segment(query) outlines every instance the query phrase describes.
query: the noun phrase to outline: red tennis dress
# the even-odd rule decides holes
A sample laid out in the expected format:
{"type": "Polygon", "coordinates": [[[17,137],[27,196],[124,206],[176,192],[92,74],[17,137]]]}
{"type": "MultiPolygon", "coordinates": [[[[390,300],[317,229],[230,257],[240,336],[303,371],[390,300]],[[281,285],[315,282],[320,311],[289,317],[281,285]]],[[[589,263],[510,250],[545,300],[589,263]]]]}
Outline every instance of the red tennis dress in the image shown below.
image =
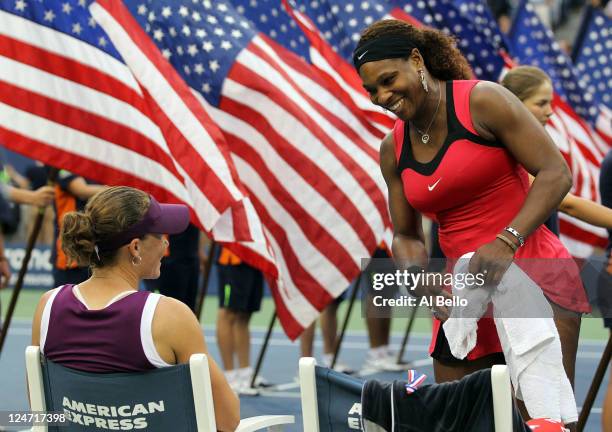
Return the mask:
{"type": "MultiPolygon", "coordinates": [[[[494,240],[496,235],[509,225],[523,205],[529,186],[527,173],[500,142],[491,142],[477,135],[472,123],[469,101],[471,91],[479,81],[448,81],[446,85],[448,135],[436,156],[429,163],[420,163],[414,159],[409,139],[408,124],[398,119],[393,130],[398,173],[401,177],[406,198],[412,207],[439,223],[439,240],[442,251],[450,259],[456,259],[494,240]]],[[[542,225],[527,238],[524,246],[518,249],[514,259],[537,258],[546,265],[537,265],[539,275],[530,275],[542,289],[549,300],[567,309],[578,312],[589,312],[590,308],[579,275],[578,269],[571,256],[556,236],[542,225]]],[[[467,358],[471,360],[502,351],[492,319],[484,318],[479,321],[476,346],[467,358]]],[[[430,355],[435,347],[440,327],[440,321],[434,319],[433,334],[430,355]]]]}

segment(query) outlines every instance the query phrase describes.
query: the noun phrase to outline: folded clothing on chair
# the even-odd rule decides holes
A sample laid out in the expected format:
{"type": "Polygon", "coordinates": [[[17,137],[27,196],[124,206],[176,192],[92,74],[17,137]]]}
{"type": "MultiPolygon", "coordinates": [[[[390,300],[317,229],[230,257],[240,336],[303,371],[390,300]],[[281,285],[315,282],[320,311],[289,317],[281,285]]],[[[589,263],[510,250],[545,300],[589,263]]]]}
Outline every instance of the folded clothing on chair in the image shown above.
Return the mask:
{"type": "MultiPolygon", "coordinates": [[[[362,393],[362,422],[365,432],[487,432],[494,431],[494,420],[490,368],[470,374],[458,381],[439,384],[425,385],[410,393],[406,391],[406,381],[396,381],[392,383],[384,383],[374,380],[365,383],[362,393]]],[[[513,431],[518,432],[530,432],[515,407],[513,411],[513,431]]]]}

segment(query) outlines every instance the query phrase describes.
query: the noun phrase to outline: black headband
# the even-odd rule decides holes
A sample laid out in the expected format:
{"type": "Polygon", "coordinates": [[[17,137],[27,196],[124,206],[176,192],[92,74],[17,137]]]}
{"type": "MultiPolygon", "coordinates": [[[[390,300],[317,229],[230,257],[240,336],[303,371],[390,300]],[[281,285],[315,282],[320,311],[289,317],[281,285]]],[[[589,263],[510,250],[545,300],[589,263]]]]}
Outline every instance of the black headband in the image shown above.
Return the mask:
{"type": "Polygon", "coordinates": [[[357,72],[364,63],[386,59],[409,57],[412,51],[416,46],[404,38],[396,36],[385,36],[373,39],[366,42],[355,50],[353,56],[353,62],[357,72]]]}

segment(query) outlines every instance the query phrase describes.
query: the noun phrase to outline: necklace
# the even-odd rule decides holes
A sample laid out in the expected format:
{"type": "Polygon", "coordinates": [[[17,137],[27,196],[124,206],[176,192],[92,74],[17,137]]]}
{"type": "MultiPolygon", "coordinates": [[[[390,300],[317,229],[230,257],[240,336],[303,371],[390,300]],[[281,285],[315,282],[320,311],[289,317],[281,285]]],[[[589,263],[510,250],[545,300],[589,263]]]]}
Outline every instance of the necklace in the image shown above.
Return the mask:
{"type": "Polygon", "coordinates": [[[428,126],[424,132],[415,126],[414,126],[417,132],[421,135],[421,139],[422,143],[427,144],[430,138],[430,136],[428,133],[436,117],[437,113],[438,112],[441,100],[440,81],[438,81],[438,88],[439,96],[436,108],[430,122],[428,126]]]}

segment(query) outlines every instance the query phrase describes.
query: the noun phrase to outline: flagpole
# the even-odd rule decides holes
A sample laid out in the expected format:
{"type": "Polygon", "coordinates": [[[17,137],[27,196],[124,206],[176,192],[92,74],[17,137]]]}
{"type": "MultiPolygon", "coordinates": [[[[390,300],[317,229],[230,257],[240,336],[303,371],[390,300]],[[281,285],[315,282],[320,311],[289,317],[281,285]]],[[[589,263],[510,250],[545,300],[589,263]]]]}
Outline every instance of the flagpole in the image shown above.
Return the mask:
{"type": "Polygon", "coordinates": [[[350,318],[357,294],[359,290],[360,285],[363,273],[362,271],[357,278],[354,285],[349,304],[342,326],[341,332],[336,342],[335,347],[333,358],[331,363],[330,368],[333,369],[336,363],[340,350],[341,346],[350,318]]]}
{"type": "Polygon", "coordinates": [[[202,284],[198,298],[196,304],[196,315],[199,321],[200,321],[204,303],[205,297],[207,293],[209,279],[215,253],[216,246],[216,242],[212,241],[209,249],[207,261],[204,267],[203,275],[202,280],[202,284]]]}
{"type": "Polygon", "coordinates": [[[259,354],[250,384],[250,388],[255,388],[256,379],[259,374],[263,361],[264,356],[268,346],[270,337],[273,331],[273,329],[277,316],[275,309],[271,318],[265,338],[259,354]]]}
{"type": "Polygon", "coordinates": [[[399,364],[403,363],[403,358],[405,351],[413,325],[415,318],[419,308],[416,306],[412,308],[410,317],[407,326],[397,358],[396,362],[399,364]]]}
{"type": "Polygon", "coordinates": [[[612,331],[611,333],[601,359],[586,397],[581,411],[577,425],[577,432],[583,432],[594,402],[602,382],[607,368],[610,363],[612,356],[612,331]]]}
{"type": "MultiPolygon", "coordinates": [[[[46,207],[39,207],[37,215],[31,232],[28,241],[25,254],[12,295],[7,312],[7,315],[2,327],[2,330],[0,334],[0,355],[1,355],[3,347],[12,318],[24,280],[25,276],[34,246],[42,226],[46,207]]],[[[56,180],[59,169],[51,167],[48,174],[47,183],[49,185],[53,184],[56,180]]]]}

